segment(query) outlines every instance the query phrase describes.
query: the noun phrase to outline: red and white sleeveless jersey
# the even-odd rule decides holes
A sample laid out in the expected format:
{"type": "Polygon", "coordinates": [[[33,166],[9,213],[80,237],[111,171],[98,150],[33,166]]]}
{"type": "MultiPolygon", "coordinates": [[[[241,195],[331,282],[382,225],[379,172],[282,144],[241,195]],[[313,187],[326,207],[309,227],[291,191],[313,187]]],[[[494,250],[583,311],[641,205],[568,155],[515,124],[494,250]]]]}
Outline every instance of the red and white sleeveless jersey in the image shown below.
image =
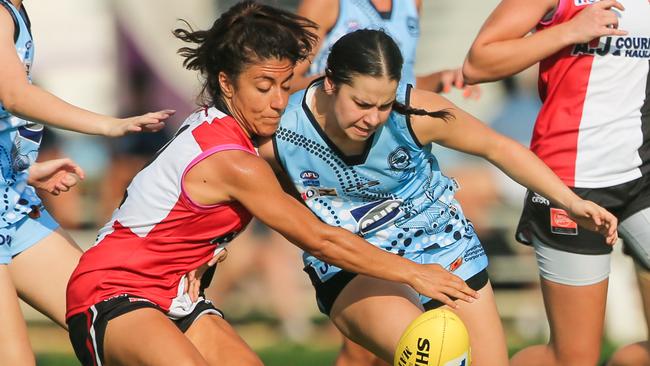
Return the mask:
{"type": "MultiPolygon", "coordinates": [[[[619,28],[629,32],[627,36],[613,37],[602,37],[587,44],[572,45],[540,62],[539,90],[543,105],[536,123],[530,148],[568,185],[573,187],[596,188],[606,187],[628,182],[648,173],[650,169],[650,85],[649,76],[650,54],[650,0],[618,0],[625,6],[625,11],[614,10],[619,16],[619,28]]],[[[540,23],[537,28],[543,29],[568,21],[583,9],[598,0],[559,0],[556,12],[550,21],[540,23]]]]}
{"type": "Polygon", "coordinates": [[[181,276],[210,260],[218,246],[224,245],[246,227],[252,215],[236,201],[210,206],[203,206],[193,202],[185,192],[183,186],[183,177],[190,168],[207,157],[224,150],[241,150],[256,154],[254,146],[235,120],[214,108],[209,108],[192,114],[183,124],[174,138],[158,152],[154,160],[139,172],[128,187],[124,201],[114,213],[109,223],[100,230],[95,245],[84,253],[68,284],[67,295],[67,317],[83,311],[100,301],[122,294],[129,294],[150,300],[167,311],[178,292],[181,276]]]}

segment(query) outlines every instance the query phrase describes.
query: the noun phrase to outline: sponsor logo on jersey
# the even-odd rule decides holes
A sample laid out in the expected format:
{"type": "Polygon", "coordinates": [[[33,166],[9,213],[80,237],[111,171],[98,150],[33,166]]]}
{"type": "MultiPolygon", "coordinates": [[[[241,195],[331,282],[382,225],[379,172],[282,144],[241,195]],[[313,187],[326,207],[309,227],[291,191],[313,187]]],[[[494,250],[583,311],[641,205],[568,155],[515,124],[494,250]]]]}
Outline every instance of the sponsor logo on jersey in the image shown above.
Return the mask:
{"type": "Polygon", "coordinates": [[[463,258],[464,257],[460,256],[449,265],[449,269],[447,269],[451,272],[453,272],[460,267],[463,263],[463,258]]]}
{"type": "Polygon", "coordinates": [[[307,201],[314,198],[322,196],[330,196],[337,197],[338,195],[337,191],[333,188],[313,187],[308,187],[305,191],[301,193],[301,197],[303,201],[307,201]]]}
{"type": "Polygon", "coordinates": [[[367,181],[369,182],[358,183],[353,185],[349,187],[344,188],[344,192],[347,193],[358,191],[375,186],[379,185],[381,183],[378,181],[367,181]]]}
{"type": "Polygon", "coordinates": [[[139,302],[145,302],[154,304],[153,302],[149,300],[144,298],[130,297],[128,299],[130,303],[139,302]]]}
{"type": "Polygon", "coordinates": [[[10,246],[12,241],[12,236],[10,235],[4,234],[0,234],[0,245],[6,245],[10,246]]]}
{"type": "Polygon", "coordinates": [[[555,234],[566,235],[578,235],[578,227],[576,222],[571,219],[566,211],[561,209],[550,207],[550,218],[551,232],[555,234]]]}
{"type": "Polygon", "coordinates": [[[533,203],[542,204],[548,206],[550,206],[550,201],[546,198],[536,193],[533,193],[533,198],[532,196],[531,200],[533,203]]]}
{"type": "Polygon", "coordinates": [[[596,2],[600,0],[574,0],[574,5],[577,6],[584,6],[595,3],[596,2]]]}
{"type": "Polygon", "coordinates": [[[44,127],[40,124],[31,122],[27,122],[25,125],[21,126],[17,129],[18,135],[23,138],[32,141],[38,145],[41,143],[44,127]]]}
{"type": "Polygon", "coordinates": [[[373,202],[369,204],[355,208],[350,211],[351,214],[358,224],[357,232],[363,235],[381,228],[389,224],[395,220],[400,211],[399,208],[403,202],[401,199],[387,199],[381,201],[373,202]]]}
{"type": "Polygon", "coordinates": [[[403,147],[399,147],[389,154],[388,159],[388,163],[391,169],[398,170],[404,170],[410,165],[411,159],[410,155],[407,150],[403,147]]]}
{"type": "Polygon", "coordinates": [[[587,55],[598,56],[605,56],[609,54],[613,56],[619,56],[631,58],[641,58],[646,59],[650,58],[650,37],[601,37],[600,39],[596,39],[591,42],[574,45],[571,52],[573,56],[587,55]]]}
{"type": "Polygon", "coordinates": [[[419,31],[419,23],[417,18],[412,16],[408,16],[406,20],[406,24],[409,34],[415,37],[418,37],[420,32],[419,31]]]}

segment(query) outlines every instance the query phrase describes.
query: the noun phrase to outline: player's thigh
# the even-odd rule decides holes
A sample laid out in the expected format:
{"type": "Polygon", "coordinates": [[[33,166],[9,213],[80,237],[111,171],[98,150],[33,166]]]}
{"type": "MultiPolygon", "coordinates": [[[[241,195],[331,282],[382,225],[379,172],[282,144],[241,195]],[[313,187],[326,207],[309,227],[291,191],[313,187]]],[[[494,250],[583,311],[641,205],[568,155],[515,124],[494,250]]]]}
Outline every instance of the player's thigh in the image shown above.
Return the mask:
{"type": "Polygon", "coordinates": [[[388,362],[392,362],[395,349],[403,332],[413,320],[423,312],[417,293],[406,285],[399,283],[358,275],[348,283],[335,300],[329,316],[344,335],[388,362]]]}
{"type": "Polygon", "coordinates": [[[458,302],[459,306],[457,309],[450,309],[460,317],[468,330],[472,352],[472,361],[477,365],[507,365],[508,359],[505,337],[499,314],[497,310],[493,291],[489,281],[484,287],[478,290],[480,297],[471,303],[458,302]],[[484,336],[487,334],[491,335],[488,337],[484,336]]]}
{"type": "Polygon", "coordinates": [[[76,266],[82,253],[71,237],[59,227],[13,258],[9,267],[13,281],[20,297],[39,311],[52,319],[65,328],[65,297],[67,284],[71,274],[76,266]]]}
{"type": "Polygon", "coordinates": [[[236,332],[228,322],[220,316],[211,314],[199,317],[188,329],[185,334],[195,347],[197,348],[209,365],[231,366],[262,366],[262,362],[254,352],[236,332]]]}
{"type": "Polygon", "coordinates": [[[124,365],[165,366],[204,366],[209,365],[186,335],[181,332],[172,321],[167,318],[161,311],[153,308],[140,308],[111,319],[107,324],[103,344],[104,359],[107,366],[124,365]]]}
{"type": "Polygon", "coordinates": [[[11,280],[7,266],[3,264],[0,267],[0,323],[2,326],[0,329],[0,360],[2,360],[2,364],[13,365],[34,365],[35,361],[27,335],[27,331],[24,319],[20,310],[16,292],[11,280]]]}

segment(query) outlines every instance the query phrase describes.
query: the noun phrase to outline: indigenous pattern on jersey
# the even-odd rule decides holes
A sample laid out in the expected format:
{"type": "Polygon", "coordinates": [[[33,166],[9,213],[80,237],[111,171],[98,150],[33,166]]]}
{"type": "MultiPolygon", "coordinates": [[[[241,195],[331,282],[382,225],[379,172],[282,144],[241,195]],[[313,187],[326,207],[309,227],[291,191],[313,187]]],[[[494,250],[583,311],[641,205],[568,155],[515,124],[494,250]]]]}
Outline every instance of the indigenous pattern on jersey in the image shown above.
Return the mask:
{"type": "MultiPolygon", "coordinates": [[[[408,118],[392,111],[387,122],[368,139],[364,153],[357,156],[345,156],[325,134],[309,109],[314,92],[322,83],[322,78],[313,83],[307,90],[293,95],[273,140],[277,158],[308,206],[321,220],[330,225],[341,227],[362,237],[375,246],[418,262],[437,263],[454,270],[466,262],[475,261],[476,266],[469,266],[466,273],[456,273],[466,279],[485,268],[487,261],[481,245],[476,238],[472,224],[466,220],[458,203],[454,198],[456,182],[441,173],[437,161],[428,146],[421,147],[413,135],[408,118]]],[[[304,256],[305,265],[313,267],[322,282],[339,272],[339,268],[323,262],[306,252],[304,256]]],[[[398,100],[406,100],[403,94],[398,96],[398,100]]],[[[406,96],[411,92],[407,87],[406,96]]]]}
{"type": "Polygon", "coordinates": [[[402,72],[402,83],[415,84],[415,73],[414,68],[416,56],[416,49],[419,36],[419,21],[417,9],[413,0],[400,0],[392,1],[392,10],[385,16],[378,12],[370,0],[339,0],[339,13],[336,23],[323,39],[323,43],[313,60],[309,70],[309,75],[319,75],[325,72],[328,55],[333,44],[344,35],[360,29],[366,28],[383,30],[395,40],[401,50],[404,60],[402,72]]]}
{"type": "MultiPolygon", "coordinates": [[[[33,188],[27,185],[28,169],[36,159],[43,132],[43,126],[23,119],[8,112],[0,102],[0,168],[1,172],[0,185],[0,229],[9,226],[21,220],[41,204],[33,188]]],[[[8,0],[0,0],[0,11],[8,11],[14,20],[14,38],[17,55],[24,65],[29,82],[31,83],[31,67],[34,55],[34,49],[29,20],[24,9],[18,10],[8,0]]]]}
{"type": "Polygon", "coordinates": [[[67,317],[83,311],[95,304],[106,299],[124,294],[141,297],[153,302],[166,311],[172,310],[172,300],[183,292],[182,276],[205,263],[218,251],[246,227],[252,215],[236,201],[206,207],[193,202],[184,190],[183,181],[185,175],[195,164],[216,153],[228,150],[240,150],[256,154],[253,144],[233,118],[214,108],[197,111],[185,121],[173,139],[158,152],[154,160],[139,172],[127,189],[124,201],[114,213],[109,223],[100,230],[95,245],[84,253],[69,282],[67,294],[67,317]]]}
{"type": "MultiPolygon", "coordinates": [[[[631,181],[648,173],[650,169],[650,4],[649,0],[620,0],[626,10],[621,12],[612,8],[619,16],[619,28],[629,32],[628,36],[602,37],[587,44],[577,44],[566,48],[542,61],[540,65],[539,90],[543,105],[537,120],[530,148],[568,185],[573,187],[596,188],[612,186],[631,181]]],[[[566,22],[595,0],[559,0],[557,10],[551,19],[538,25],[539,30],[566,22]]]]}

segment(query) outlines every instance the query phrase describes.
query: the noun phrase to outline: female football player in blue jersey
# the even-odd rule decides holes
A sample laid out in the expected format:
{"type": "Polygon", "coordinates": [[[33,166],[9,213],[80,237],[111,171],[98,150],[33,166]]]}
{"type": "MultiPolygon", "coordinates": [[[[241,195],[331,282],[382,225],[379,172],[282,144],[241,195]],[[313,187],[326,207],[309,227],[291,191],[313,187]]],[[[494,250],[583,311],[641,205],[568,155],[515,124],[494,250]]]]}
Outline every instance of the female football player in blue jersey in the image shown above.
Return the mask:
{"type": "MultiPolygon", "coordinates": [[[[437,94],[408,87],[398,89],[403,59],[396,43],[382,31],[359,30],[342,37],[331,49],[324,78],[317,79],[304,91],[293,95],[272,140],[261,143],[260,152],[281,174],[287,174],[290,187],[323,222],[349,230],[383,250],[419,263],[437,264],[461,278],[481,296],[475,301],[452,304],[451,309],[460,316],[469,330],[473,360],[479,365],[505,365],[508,361],[504,335],[486,270],[487,258],[469,220],[465,218],[453,194],[458,188],[455,181],[442,174],[429,146],[434,143],[485,158],[523,185],[543,194],[562,208],[582,226],[600,232],[610,244],[615,243],[617,222],[613,215],[591,202],[579,198],[525,147],[493,131],[476,119],[437,94]]],[[[424,296],[406,285],[348,272],[306,253],[304,257],[305,268],[315,288],[318,306],[348,338],[366,348],[387,362],[392,362],[399,338],[412,320],[426,310],[448,304],[424,296]]]]}
{"type": "Polygon", "coordinates": [[[67,190],[76,179],[69,174],[82,173],[70,161],[57,161],[37,166],[30,170],[36,158],[43,131],[43,124],[84,133],[111,136],[121,136],[129,132],[156,131],[163,127],[162,121],[171,115],[174,111],[163,111],[126,119],[118,119],[93,113],[71,105],[31,84],[30,71],[34,54],[34,48],[29,21],[21,0],[0,0],[0,112],[0,310],[3,327],[0,333],[0,358],[4,364],[29,365],[35,363],[26,334],[26,329],[18,304],[18,296],[65,328],[65,289],[68,279],[82,252],[45,210],[31,183],[44,188],[55,194],[67,190]],[[28,182],[28,171],[36,172],[34,178],[28,182]]]}

